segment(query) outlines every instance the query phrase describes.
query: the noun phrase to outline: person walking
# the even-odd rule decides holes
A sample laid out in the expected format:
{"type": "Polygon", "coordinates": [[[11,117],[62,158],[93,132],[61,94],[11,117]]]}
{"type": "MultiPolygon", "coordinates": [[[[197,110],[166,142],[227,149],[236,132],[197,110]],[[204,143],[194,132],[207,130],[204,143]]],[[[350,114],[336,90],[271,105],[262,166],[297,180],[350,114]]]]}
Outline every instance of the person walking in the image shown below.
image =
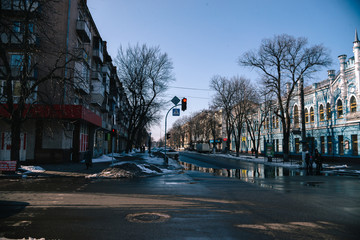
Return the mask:
{"type": "Polygon", "coordinates": [[[316,164],[316,172],[319,173],[321,171],[322,167],[322,160],[321,155],[318,150],[319,149],[315,149],[314,159],[316,164]]]}

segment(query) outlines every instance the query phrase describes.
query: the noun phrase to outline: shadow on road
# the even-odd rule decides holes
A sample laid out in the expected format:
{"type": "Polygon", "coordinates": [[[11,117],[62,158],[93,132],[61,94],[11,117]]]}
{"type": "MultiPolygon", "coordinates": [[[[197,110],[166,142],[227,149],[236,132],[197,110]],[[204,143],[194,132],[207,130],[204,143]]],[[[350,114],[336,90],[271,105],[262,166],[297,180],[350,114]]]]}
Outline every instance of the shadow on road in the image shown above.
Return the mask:
{"type": "Polygon", "coordinates": [[[17,214],[22,211],[27,207],[25,206],[29,206],[29,203],[25,202],[11,201],[0,201],[0,218],[6,218],[11,216],[17,214]]]}

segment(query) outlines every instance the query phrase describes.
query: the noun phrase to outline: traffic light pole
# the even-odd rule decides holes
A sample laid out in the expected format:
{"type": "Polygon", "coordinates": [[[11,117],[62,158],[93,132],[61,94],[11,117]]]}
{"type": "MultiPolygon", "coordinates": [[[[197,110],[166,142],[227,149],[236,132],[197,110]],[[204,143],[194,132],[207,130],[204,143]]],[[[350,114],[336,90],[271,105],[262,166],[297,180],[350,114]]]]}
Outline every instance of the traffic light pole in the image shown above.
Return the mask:
{"type": "Polygon", "coordinates": [[[181,106],[181,104],[176,104],[178,105],[175,105],[169,109],[166,115],[165,120],[165,156],[164,158],[166,162],[167,165],[168,163],[168,161],[166,153],[167,151],[167,117],[169,113],[172,109],[176,107],[181,106]]]}

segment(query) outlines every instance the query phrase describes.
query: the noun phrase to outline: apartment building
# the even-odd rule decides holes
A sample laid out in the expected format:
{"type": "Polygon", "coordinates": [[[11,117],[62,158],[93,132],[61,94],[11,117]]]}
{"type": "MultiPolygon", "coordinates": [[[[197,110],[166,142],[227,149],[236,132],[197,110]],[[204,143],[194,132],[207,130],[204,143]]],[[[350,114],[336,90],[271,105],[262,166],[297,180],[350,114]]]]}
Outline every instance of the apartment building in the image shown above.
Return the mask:
{"type": "Polygon", "coordinates": [[[128,120],[127,113],[129,108],[129,104],[124,90],[111,57],[107,51],[107,43],[103,40],[87,6],[86,0],[55,1],[27,0],[0,0],[1,19],[1,48],[6,54],[8,60],[0,60],[1,105],[0,112],[0,160],[10,160],[11,140],[10,136],[12,115],[8,112],[9,98],[13,100],[16,109],[24,103],[25,107],[22,114],[20,159],[41,162],[80,161],[92,156],[98,156],[111,152],[118,152],[124,150],[128,120]],[[12,96],[9,92],[8,84],[12,85],[12,96]]]}

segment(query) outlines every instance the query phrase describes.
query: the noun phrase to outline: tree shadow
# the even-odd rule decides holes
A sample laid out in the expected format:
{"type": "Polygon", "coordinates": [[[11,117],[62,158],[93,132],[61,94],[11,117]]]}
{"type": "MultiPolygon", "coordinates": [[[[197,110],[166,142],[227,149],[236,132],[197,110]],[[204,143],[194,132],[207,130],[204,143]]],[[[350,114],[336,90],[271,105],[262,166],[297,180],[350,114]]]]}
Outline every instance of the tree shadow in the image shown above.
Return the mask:
{"type": "Polygon", "coordinates": [[[6,218],[11,216],[17,214],[22,211],[27,207],[25,206],[29,206],[29,203],[25,202],[11,201],[4,201],[0,200],[0,219],[2,218],[6,218]]]}

